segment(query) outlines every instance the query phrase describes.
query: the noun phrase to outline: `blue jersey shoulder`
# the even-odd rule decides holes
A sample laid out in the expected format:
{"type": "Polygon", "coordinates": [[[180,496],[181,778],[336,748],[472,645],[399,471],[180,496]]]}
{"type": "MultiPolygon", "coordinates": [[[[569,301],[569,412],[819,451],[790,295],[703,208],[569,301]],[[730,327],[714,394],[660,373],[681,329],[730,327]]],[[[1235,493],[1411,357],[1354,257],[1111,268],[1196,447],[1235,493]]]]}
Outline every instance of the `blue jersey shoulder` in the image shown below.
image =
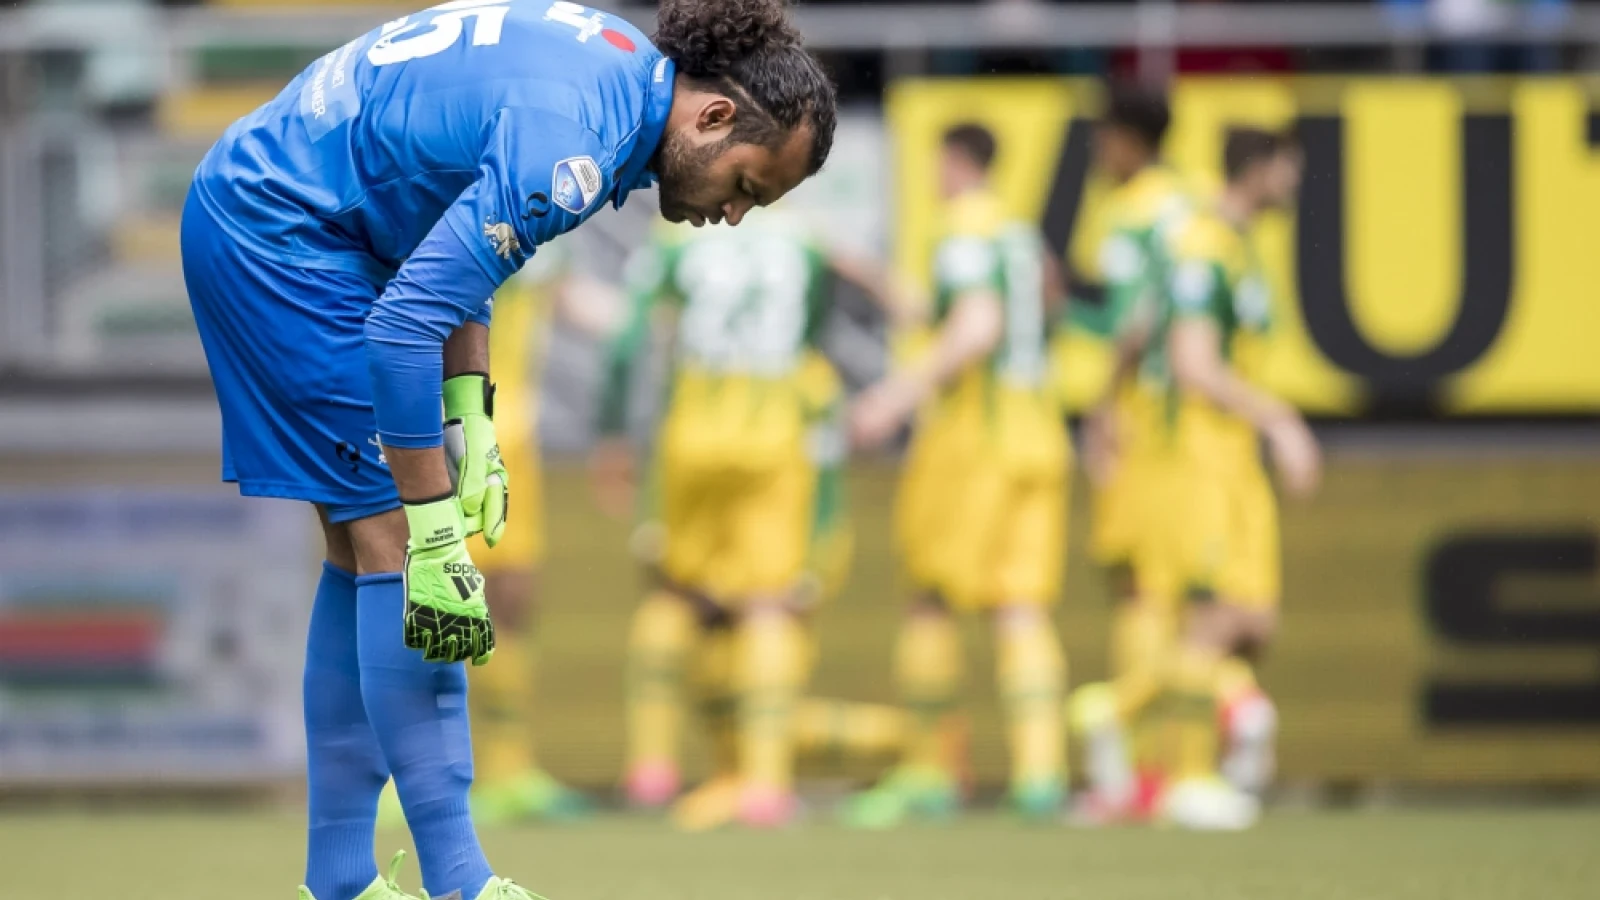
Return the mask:
{"type": "Polygon", "coordinates": [[[619,203],[629,190],[650,182],[644,168],[660,137],[671,96],[670,65],[636,28],[619,17],[563,0],[456,0],[385,24],[319,59],[269,104],[230,129],[197,172],[198,192],[218,218],[261,253],[296,264],[366,272],[386,281],[443,219],[492,249],[495,257],[518,264],[536,244],[576,225],[609,197],[619,203]],[[476,188],[478,195],[470,226],[457,215],[446,215],[476,188]]]}

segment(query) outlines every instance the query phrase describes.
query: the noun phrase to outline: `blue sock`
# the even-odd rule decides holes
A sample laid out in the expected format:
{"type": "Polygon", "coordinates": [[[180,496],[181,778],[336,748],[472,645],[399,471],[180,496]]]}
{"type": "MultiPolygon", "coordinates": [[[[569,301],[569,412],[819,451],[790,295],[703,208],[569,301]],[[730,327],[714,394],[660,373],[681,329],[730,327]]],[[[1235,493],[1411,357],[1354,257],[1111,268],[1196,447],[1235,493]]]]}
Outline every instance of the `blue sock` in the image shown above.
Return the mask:
{"type": "Polygon", "coordinates": [[[389,774],[363,704],[357,648],[357,592],[355,576],[325,563],[311,615],[303,683],[305,729],[307,744],[309,825],[305,883],[319,900],[351,900],[367,887],[378,875],[374,859],[374,830],[378,796],[389,774]]]}
{"type": "Polygon", "coordinates": [[[442,665],[424,662],[419,653],[404,646],[402,625],[404,605],[402,577],[398,573],[358,577],[359,644],[362,694],[368,715],[393,775],[418,854],[425,889],[432,897],[443,898],[458,890],[464,900],[474,900],[492,874],[473,829],[467,800],[473,772],[467,705],[465,664],[442,665]]]}

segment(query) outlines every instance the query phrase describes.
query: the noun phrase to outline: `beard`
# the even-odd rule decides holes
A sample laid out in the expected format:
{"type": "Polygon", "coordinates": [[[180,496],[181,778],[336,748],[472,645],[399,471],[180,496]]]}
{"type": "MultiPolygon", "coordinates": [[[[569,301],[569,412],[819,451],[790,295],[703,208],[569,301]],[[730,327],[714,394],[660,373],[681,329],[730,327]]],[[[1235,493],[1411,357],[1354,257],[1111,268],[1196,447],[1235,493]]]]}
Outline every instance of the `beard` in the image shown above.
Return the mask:
{"type": "Polygon", "coordinates": [[[707,171],[712,163],[720,154],[723,142],[696,146],[680,135],[669,132],[664,139],[658,152],[656,170],[658,178],[658,200],[662,216],[672,222],[682,222],[692,214],[707,215],[704,211],[697,209],[696,197],[703,194],[707,171]]]}

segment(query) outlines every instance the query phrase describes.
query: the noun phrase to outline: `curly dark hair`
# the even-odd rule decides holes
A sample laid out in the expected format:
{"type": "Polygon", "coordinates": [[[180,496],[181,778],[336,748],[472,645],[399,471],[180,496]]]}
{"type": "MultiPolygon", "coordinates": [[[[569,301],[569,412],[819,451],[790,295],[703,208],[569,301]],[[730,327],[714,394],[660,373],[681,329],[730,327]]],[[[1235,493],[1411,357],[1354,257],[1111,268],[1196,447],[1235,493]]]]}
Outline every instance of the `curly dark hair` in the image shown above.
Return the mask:
{"type": "Polygon", "coordinates": [[[819,62],[804,49],[800,34],[789,20],[787,0],[662,0],[653,43],[677,65],[677,71],[701,89],[723,93],[735,103],[737,111],[731,140],[777,148],[802,124],[811,127],[809,175],[821,169],[831,149],[837,118],[835,90],[819,62]]]}

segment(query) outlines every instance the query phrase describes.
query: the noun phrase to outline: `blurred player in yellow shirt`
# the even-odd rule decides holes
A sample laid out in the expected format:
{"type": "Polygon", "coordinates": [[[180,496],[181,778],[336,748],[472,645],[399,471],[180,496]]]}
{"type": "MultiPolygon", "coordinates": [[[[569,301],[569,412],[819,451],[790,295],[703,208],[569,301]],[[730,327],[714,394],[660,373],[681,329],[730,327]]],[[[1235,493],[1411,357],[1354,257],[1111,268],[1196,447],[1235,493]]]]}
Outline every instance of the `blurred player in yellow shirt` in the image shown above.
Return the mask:
{"type": "Polygon", "coordinates": [[[964,666],[954,612],[988,612],[994,625],[998,662],[996,677],[1006,711],[1011,755],[1010,800],[1027,817],[1055,816],[1063,794],[1065,741],[1061,724],[1066,662],[1049,612],[1058,598],[1064,556],[1068,450],[1059,395],[1049,376],[1047,325],[1061,296],[1060,276],[1037,228],[1008,218],[986,184],[996,150],[994,137],[979,125],[962,125],[944,136],[941,174],[947,219],[935,257],[934,332],[922,357],[863,393],[852,412],[852,434],[861,447],[882,446],[921,411],[907,458],[896,509],[897,542],[916,595],[894,653],[896,674],[912,720],[907,752],[901,764],[880,786],[851,800],[846,817],[860,827],[889,827],[911,814],[948,815],[957,804],[955,779],[945,748],[945,724],[954,707],[964,666]]]}
{"type": "MultiPolygon", "coordinates": [[[[782,824],[792,816],[795,757],[807,733],[817,733],[815,707],[800,697],[814,657],[804,614],[847,557],[839,467],[845,440],[828,425],[841,400],[837,377],[814,349],[829,298],[831,272],[878,291],[872,274],[823,251],[796,220],[778,211],[758,210],[738,227],[664,231],[628,265],[636,318],[613,346],[601,430],[615,437],[624,426],[625,396],[653,308],[664,306],[678,311],[669,403],[657,437],[655,483],[659,532],[651,541],[658,584],[637,610],[630,640],[628,794],[635,806],[659,806],[677,795],[686,681],[692,683],[713,734],[718,776],[680,804],[676,815],[684,827],[708,827],[733,817],[755,827],[782,824]]],[[[597,448],[595,465],[603,496],[632,481],[632,452],[613,437],[597,448]]],[[[899,724],[867,713],[856,724],[892,742],[899,724]]]]}
{"type": "MultiPolygon", "coordinates": [[[[1096,165],[1117,187],[1108,199],[1110,228],[1099,254],[1106,295],[1108,330],[1115,349],[1115,363],[1102,398],[1085,418],[1085,466],[1093,491],[1089,554],[1106,573],[1115,605],[1109,658],[1112,678],[1142,681],[1150,691],[1176,640],[1178,597],[1151,595],[1150,586],[1140,584],[1133,557],[1141,532],[1140,512],[1151,506],[1145,497],[1153,488],[1145,471],[1150,455],[1154,395],[1139,388],[1133,377],[1150,336],[1166,285],[1163,240],[1193,213],[1194,201],[1183,178],[1160,160],[1160,146],[1171,120],[1166,93],[1153,88],[1130,84],[1113,86],[1096,133],[1096,165]]],[[[1086,740],[1086,764],[1093,787],[1086,812],[1098,818],[1121,816],[1135,798],[1127,760],[1130,748],[1086,740]]]]}
{"type": "MultiPolygon", "coordinates": [[[[1161,415],[1152,419],[1151,463],[1143,472],[1150,485],[1134,562],[1142,588],[1155,596],[1178,596],[1187,601],[1179,646],[1150,693],[1130,692],[1125,678],[1106,702],[1083,703],[1086,724],[1094,732],[1114,731],[1157,700],[1171,723],[1166,761],[1172,782],[1162,801],[1162,814],[1176,825],[1204,829],[1239,829],[1253,823],[1259,809],[1254,797],[1218,778],[1219,697],[1229,676],[1229,658],[1250,658],[1264,647],[1276,630],[1280,583],[1276,504],[1257,443],[1263,439],[1286,492],[1302,497],[1316,488],[1321,459],[1314,439],[1297,411],[1252,383],[1270,316],[1269,296],[1249,232],[1263,212],[1291,205],[1302,174],[1299,148],[1285,135],[1240,128],[1229,133],[1225,151],[1226,184],[1220,197],[1165,235],[1166,271],[1160,311],[1140,366],[1140,384],[1162,398],[1161,415]]],[[[1256,774],[1235,773],[1238,781],[1265,781],[1271,761],[1255,759],[1256,774]]],[[[1255,708],[1235,715],[1273,715],[1258,691],[1255,708]]]]}

